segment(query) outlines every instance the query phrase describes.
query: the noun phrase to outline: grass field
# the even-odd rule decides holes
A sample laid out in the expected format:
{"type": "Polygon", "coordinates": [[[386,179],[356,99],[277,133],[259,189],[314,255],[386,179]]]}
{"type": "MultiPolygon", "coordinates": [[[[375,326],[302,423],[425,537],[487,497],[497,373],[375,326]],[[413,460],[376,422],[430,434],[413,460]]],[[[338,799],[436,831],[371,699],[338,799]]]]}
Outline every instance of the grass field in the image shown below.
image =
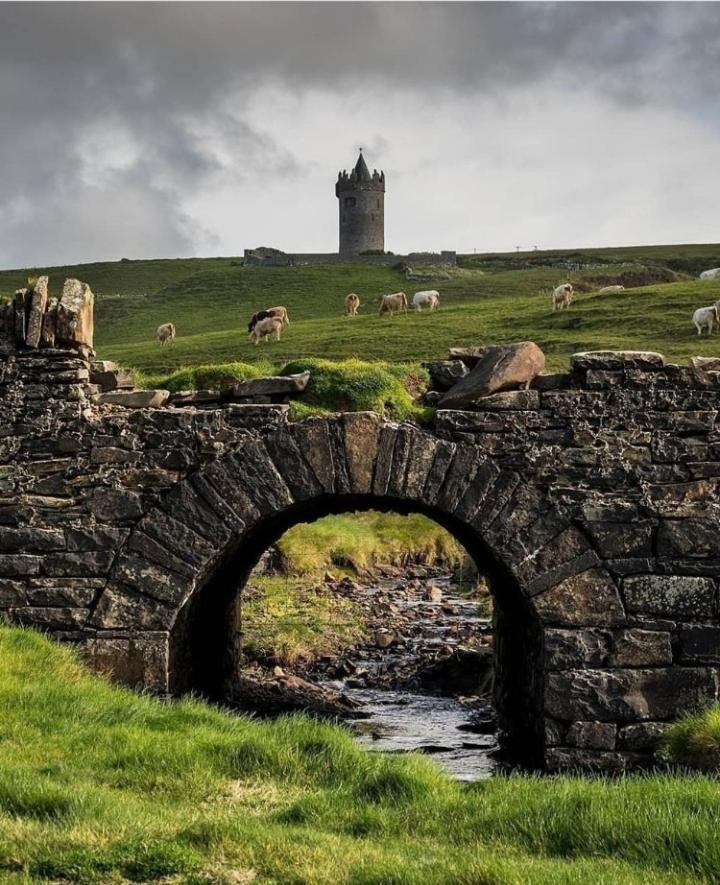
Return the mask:
{"type": "MultiPolygon", "coordinates": [[[[720,299],[720,281],[703,282],[691,278],[639,287],[619,293],[581,295],[568,313],[551,313],[547,291],[567,276],[566,267],[575,263],[599,265],[569,272],[573,282],[596,287],[628,275],[636,280],[672,276],[663,267],[696,276],[703,268],[720,265],[720,245],[708,245],[528,253],[466,257],[451,282],[409,283],[398,269],[345,265],[287,268],[244,268],[233,258],[120,262],[51,269],[51,288],[58,289],[67,274],[88,281],[98,297],[96,311],[96,346],[100,356],[149,373],[166,374],[179,367],[233,361],[273,363],[277,367],[299,358],[412,361],[445,357],[449,346],[532,339],[544,349],[551,369],[563,369],[573,350],[611,348],[659,350],[672,360],[683,361],[694,354],[720,354],[720,338],[698,339],[690,320],[693,309],[720,299]],[[440,289],[442,305],[438,312],[379,319],[376,314],[376,299],[381,293],[403,289],[409,293],[428,286],[440,289]],[[246,336],[246,320],[256,309],[284,303],[290,310],[291,324],[279,344],[252,346],[246,336]],[[176,323],[178,338],[174,346],[160,349],[154,339],[154,329],[166,320],[176,323]],[[361,315],[353,320],[342,317],[344,295],[353,290],[362,298],[361,315]]],[[[26,279],[28,271],[0,271],[0,295],[8,295],[26,279]]]]}
{"type": "Polygon", "coordinates": [[[0,627],[0,879],[4,883],[107,883],[156,882],[168,885],[211,883],[327,883],[333,885],[488,885],[495,883],[652,883],[715,882],[720,865],[720,841],[717,836],[720,802],[718,782],[709,778],[653,776],[617,780],[519,777],[499,778],[465,788],[449,780],[428,760],[416,757],[384,757],[360,750],[342,729],[297,717],[268,723],[227,714],[196,701],[163,702],[111,686],[85,672],[70,652],[29,631],[0,627]]]}

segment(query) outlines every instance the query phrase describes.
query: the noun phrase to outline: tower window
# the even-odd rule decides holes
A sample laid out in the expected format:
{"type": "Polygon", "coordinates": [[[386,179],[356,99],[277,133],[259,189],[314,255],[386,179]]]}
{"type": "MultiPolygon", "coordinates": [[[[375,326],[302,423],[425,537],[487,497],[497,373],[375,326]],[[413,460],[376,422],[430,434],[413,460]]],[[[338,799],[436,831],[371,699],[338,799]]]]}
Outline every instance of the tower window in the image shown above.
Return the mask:
{"type": "Polygon", "coordinates": [[[356,204],[356,198],[354,197],[345,197],[344,200],[344,206],[349,208],[350,207],[354,207],[356,204]]]}

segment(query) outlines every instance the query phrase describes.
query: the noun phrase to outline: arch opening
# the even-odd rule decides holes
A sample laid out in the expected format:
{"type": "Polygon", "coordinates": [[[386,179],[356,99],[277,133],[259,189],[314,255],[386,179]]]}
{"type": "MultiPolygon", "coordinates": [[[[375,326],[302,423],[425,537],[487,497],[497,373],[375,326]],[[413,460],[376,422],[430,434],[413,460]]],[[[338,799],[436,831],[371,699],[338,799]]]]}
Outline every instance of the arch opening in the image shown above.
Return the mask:
{"type": "Polygon", "coordinates": [[[181,610],[171,633],[170,650],[170,679],[173,692],[195,691],[220,703],[229,703],[237,683],[238,668],[242,665],[242,647],[238,647],[238,612],[242,612],[242,593],[258,564],[268,549],[273,548],[288,530],[299,524],[310,523],[327,516],[372,511],[405,515],[419,513],[441,526],[459,543],[487,583],[492,599],[491,631],[494,643],[493,660],[492,701],[496,715],[501,759],[528,768],[541,768],[544,749],[542,705],[542,657],[543,653],[542,630],[532,604],[481,536],[468,525],[430,506],[393,498],[368,495],[327,495],[290,506],[261,520],[236,544],[229,547],[212,574],[193,594],[181,610]]]}

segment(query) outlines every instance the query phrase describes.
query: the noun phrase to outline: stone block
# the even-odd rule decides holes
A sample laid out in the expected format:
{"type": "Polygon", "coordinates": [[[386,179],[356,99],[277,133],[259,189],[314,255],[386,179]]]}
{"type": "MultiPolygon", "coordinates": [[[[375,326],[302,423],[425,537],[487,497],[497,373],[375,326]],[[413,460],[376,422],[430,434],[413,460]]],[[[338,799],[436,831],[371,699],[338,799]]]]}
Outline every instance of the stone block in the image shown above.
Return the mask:
{"type": "Polygon", "coordinates": [[[371,412],[344,413],[342,418],[344,434],[346,463],[352,491],[359,494],[369,494],[372,489],[375,459],[377,454],[380,431],[380,420],[378,414],[371,412]]]}
{"type": "Polygon", "coordinates": [[[93,345],[94,323],[93,315],[94,305],[94,296],[89,286],[75,279],[67,279],[64,284],[62,295],[58,304],[56,326],[56,340],[62,345],[68,345],[77,349],[81,347],[92,349],[93,345]]]}
{"type": "Polygon", "coordinates": [[[625,615],[617,588],[609,574],[604,569],[594,568],[570,577],[533,598],[533,604],[541,619],[546,623],[571,626],[613,626],[623,622],[625,615]]]}
{"type": "Polygon", "coordinates": [[[36,281],[32,291],[29,296],[29,308],[27,316],[25,339],[25,346],[32,348],[38,348],[40,343],[43,321],[48,299],[48,276],[40,276],[36,281]]]}
{"type": "Polygon", "coordinates": [[[623,578],[622,585],[627,612],[649,614],[670,617],[703,618],[712,616],[715,612],[716,587],[713,579],[702,577],[692,577],[676,575],[639,575],[623,578]]]}
{"type": "Polygon", "coordinates": [[[547,674],[545,690],[545,713],[564,721],[587,720],[624,723],[646,720],[669,719],[708,705],[716,699],[717,689],[715,671],[706,667],[669,667],[653,669],[580,670],[553,671],[547,674]]]}
{"type": "Polygon", "coordinates": [[[618,749],[632,751],[654,751],[662,736],[669,726],[669,723],[655,722],[644,722],[621,727],[618,732],[617,743],[618,749]]]}
{"type": "Polygon", "coordinates": [[[665,367],[665,359],[663,355],[655,352],[635,351],[588,351],[575,353],[571,357],[571,366],[574,371],[601,370],[617,371],[627,369],[657,370],[665,367]]]}
{"type": "Polygon", "coordinates": [[[115,681],[131,687],[143,687],[153,691],[164,693],[168,691],[168,636],[161,634],[141,635],[135,638],[119,638],[99,636],[86,641],[81,649],[83,654],[93,668],[115,681]]]}
{"type": "Polygon", "coordinates": [[[590,721],[572,722],[566,733],[566,741],[569,746],[585,749],[611,750],[615,749],[617,726],[613,723],[590,721]]]}
{"type": "Polygon", "coordinates": [[[143,511],[141,494],[132,491],[121,489],[99,487],[92,490],[88,497],[88,508],[90,512],[98,521],[106,523],[123,522],[131,521],[140,517],[143,511]]]}
{"type": "Polygon", "coordinates": [[[603,558],[620,558],[643,557],[651,556],[653,535],[656,523],[654,520],[636,520],[630,523],[610,522],[587,522],[584,526],[589,534],[596,548],[603,558]]]}
{"type": "Polygon", "coordinates": [[[712,558],[716,559],[720,558],[720,535],[717,518],[709,518],[703,519],[693,518],[662,520],[659,525],[657,539],[657,550],[660,557],[679,558],[683,557],[712,558]]]}
{"type": "Polygon", "coordinates": [[[679,658],[682,663],[705,663],[720,664],[720,625],[703,625],[681,624],[679,628],[679,658]]]}
{"type": "Polygon", "coordinates": [[[252,398],[256,396],[281,397],[297,396],[305,390],[310,380],[310,372],[306,371],[298,374],[283,376],[271,376],[249,379],[235,384],[232,388],[232,396],[239,398],[252,398]]]}
{"type": "Polygon", "coordinates": [[[671,664],[673,658],[670,633],[639,629],[625,629],[613,633],[612,650],[609,661],[611,667],[636,667],[665,666],[671,664]]]}
{"type": "Polygon", "coordinates": [[[619,774],[641,766],[648,763],[640,754],[635,753],[592,750],[577,748],[553,747],[546,750],[546,767],[549,772],[568,772],[595,773],[599,772],[619,774]]]}
{"type": "Polygon", "coordinates": [[[167,390],[157,389],[139,389],[135,390],[113,390],[95,395],[93,399],[97,404],[118,406],[131,409],[160,408],[168,402],[171,393],[167,390]]]}
{"type": "Polygon", "coordinates": [[[95,368],[91,368],[89,378],[91,383],[99,386],[102,392],[107,392],[122,389],[133,389],[135,386],[133,373],[129,370],[116,368],[112,370],[99,371],[95,368]]]}
{"type": "Polygon", "coordinates": [[[608,665],[612,636],[609,630],[589,628],[583,629],[555,629],[544,630],[545,669],[550,670],[591,668],[601,668],[608,665]]]}

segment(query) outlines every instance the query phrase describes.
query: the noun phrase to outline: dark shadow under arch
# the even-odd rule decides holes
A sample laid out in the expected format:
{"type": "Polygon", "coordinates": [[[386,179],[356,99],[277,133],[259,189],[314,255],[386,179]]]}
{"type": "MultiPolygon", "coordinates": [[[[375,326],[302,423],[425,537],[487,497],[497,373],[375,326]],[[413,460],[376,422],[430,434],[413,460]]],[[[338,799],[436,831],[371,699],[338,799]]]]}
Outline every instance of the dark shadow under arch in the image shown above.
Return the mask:
{"type": "Polygon", "coordinates": [[[175,694],[193,691],[220,703],[224,700],[234,664],[232,631],[235,623],[233,608],[237,598],[263,553],[289,529],[298,523],[314,521],[327,515],[372,510],[404,514],[421,513],[438,523],[457,539],[487,578],[494,599],[495,661],[495,703],[499,722],[501,746],[509,759],[528,768],[541,768],[544,753],[543,684],[543,632],[532,603],[522,592],[517,582],[478,533],[472,527],[434,507],[389,496],[357,495],[323,495],[289,506],[260,520],[234,545],[229,545],[213,574],[194,593],[179,613],[170,636],[170,690],[175,694]]]}

